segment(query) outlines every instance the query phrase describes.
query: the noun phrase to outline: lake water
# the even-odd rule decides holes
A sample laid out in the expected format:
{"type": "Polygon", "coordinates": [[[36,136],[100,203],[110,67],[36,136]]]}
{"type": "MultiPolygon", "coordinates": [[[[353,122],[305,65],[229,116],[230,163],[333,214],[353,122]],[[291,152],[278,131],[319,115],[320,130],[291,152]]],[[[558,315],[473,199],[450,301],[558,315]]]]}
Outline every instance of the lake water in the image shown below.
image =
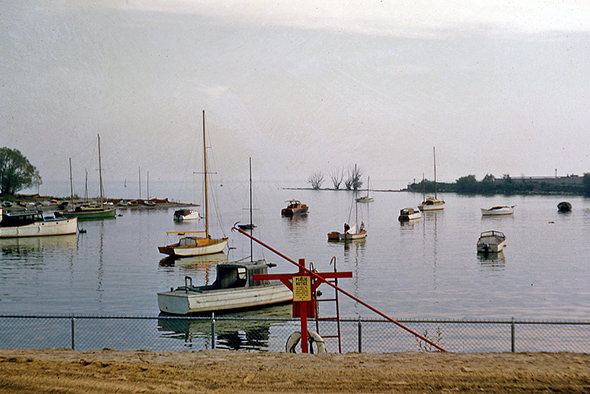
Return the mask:
{"type": "MultiPolygon", "coordinates": [[[[394,318],[487,319],[588,319],[590,315],[590,265],[589,261],[590,201],[582,197],[544,196],[464,196],[453,194],[438,195],[447,202],[444,212],[424,214],[422,219],[410,224],[400,224],[397,219],[400,208],[418,205],[423,196],[405,192],[374,192],[374,203],[358,205],[358,214],[369,231],[366,241],[347,245],[327,242],[327,232],[342,231],[344,222],[354,223],[355,211],[352,192],[287,190],[277,183],[259,183],[254,186],[254,221],[257,225],[254,235],[293,259],[304,258],[320,271],[331,271],[330,260],[335,255],[339,271],[353,271],[353,278],[339,281],[343,288],[394,318]],[[507,235],[507,246],[502,256],[486,259],[476,255],[476,242],[481,231],[498,229],[507,235]],[[282,218],[279,211],[291,197],[309,204],[309,215],[298,218],[282,218]],[[482,217],[479,209],[498,204],[517,204],[514,215],[505,217],[482,217]],[[573,203],[573,212],[558,214],[556,206],[561,199],[573,203]]],[[[122,209],[115,220],[80,222],[85,234],[53,238],[0,240],[0,314],[53,314],[158,315],[156,293],[182,284],[187,274],[198,284],[214,280],[214,265],[197,259],[179,260],[170,265],[157,250],[157,246],[172,241],[166,237],[165,231],[192,230],[202,223],[175,224],[172,219],[173,210],[150,210],[134,211],[122,209]]],[[[212,184],[215,196],[210,217],[213,236],[228,235],[230,240],[229,260],[250,256],[250,242],[244,235],[229,232],[233,222],[248,222],[248,183],[212,184]]],[[[151,195],[194,202],[194,190],[154,181],[151,195]]],[[[296,267],[254,244],[254,258],[263,257],[278,264],[271,272],[295,272],[296,267]]],[[[370,318],[377,316],[345,298],[341,303],[342,316],[370,318]]],[[[62,194],[70,194],[67,185],[62,194]]]]}

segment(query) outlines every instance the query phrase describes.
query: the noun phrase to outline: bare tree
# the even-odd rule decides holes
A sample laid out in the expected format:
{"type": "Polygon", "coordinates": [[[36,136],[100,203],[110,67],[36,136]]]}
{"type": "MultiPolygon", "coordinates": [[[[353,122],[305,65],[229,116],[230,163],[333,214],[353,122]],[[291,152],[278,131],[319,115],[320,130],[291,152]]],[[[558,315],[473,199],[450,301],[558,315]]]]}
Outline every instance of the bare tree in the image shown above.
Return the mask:
{"type": "Polygon", "coordinates": [[[314,190],[319,190],[324,180],[324,175],[320,172],[316,172],[308,178],[308,183],[312,184],[311,185],[314,190]]]}
{"type": "Polygon", "coordinates": [[[344,179],[344,171],[342,170],[333,170],[330,175],[330,178],[332,182],[335,189],[338,191],[344,179]]]}
{"type": "Polygon", "coordinates": [[[355,164],[354,167],[349,170],[349,174],[347,180],[345,181],[345,185],[347,190],[358,190],[362,186],[361,175],[362,177],[362,172],[359,167],[355,164]]]}

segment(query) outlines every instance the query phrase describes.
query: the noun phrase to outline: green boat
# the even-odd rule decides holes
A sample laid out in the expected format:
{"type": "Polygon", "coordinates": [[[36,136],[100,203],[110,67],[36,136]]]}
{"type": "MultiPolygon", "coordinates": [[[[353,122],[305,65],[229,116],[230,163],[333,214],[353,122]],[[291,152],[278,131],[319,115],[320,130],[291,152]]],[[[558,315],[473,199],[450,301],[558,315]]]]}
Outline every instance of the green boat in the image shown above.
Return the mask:
{"type": "Polygon", "coordinates": [[[67,218],[77,217],[80,221],[84,220],[107,219],[116,217],[116,208],[92,207],[77,207],[73,210],[69,211],[62,211],[56,212],[56,216],[60,215],[59,216],[67,218]]]}

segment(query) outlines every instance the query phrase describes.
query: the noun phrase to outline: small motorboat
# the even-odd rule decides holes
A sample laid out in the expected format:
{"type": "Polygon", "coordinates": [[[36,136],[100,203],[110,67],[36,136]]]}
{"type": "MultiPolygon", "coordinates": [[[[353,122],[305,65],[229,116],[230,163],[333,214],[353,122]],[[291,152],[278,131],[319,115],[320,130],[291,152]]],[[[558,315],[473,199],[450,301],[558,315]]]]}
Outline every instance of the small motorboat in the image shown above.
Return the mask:
{"type": "Polygon", "coordinates": [[[421,212],[419,209],[409,208],[404,208],[400,210],[400,214],[398,218],[399,222],[407,222],[413,220],[420,219],[422,215],[421,216],[421,212]]]}
{"type": "Polygon", "coordinates": [[[514,207],[517,205],[506,206],[508,205],[504,205],[500,206],[494,206],[490,208],[486,209],[482,208],[481,212],[483,216],[505,215],[510,215],[514,213],[514,207]]]}
{"type": "Polygon", "coordinates": [[[572,204],[566,201],[561,201],[563,202],[558,203],[557,207],[559,212],[570,212],[572,208],[572,204]]]}
{"type": "Polygon", "coordinates": [[[506,236],[502,232],[494,230],[489,230],[481,233],[479,238],[477,242],[477,252],[486,254],[489,253],[497,253],[502,251],[505,245],[506,240],[506,236]]]}
{"type": "Polygon", "coordinates": [[[345,232],[341,233],[335,231],[328,233],[328,241],[342,241],[346,242],[351,241],[362,240],[366,239],[367,235],[368,235],[363,222],[362,221],[360,227],[357,227],[357,225],[353,225],[352,228],[345,224],[345,232]]]}
{"type": "Polygon", "coordinates": [[[175,221],[184,221],[197,220],[201,217],[200,216],[199,212],[195,209],[183,208],[184,209],[179,209],[174,212],[174,216],[173,216],[175,221]]]}
{"type": "Polygon", "coordinates": [[[281,211],[281,215],[283,216],[287,216],[302,215],[307,214],[308,210],[308,206],[307,205],[302,203],[298,200],[290,200],[286,202],[288,203],[287,207],[282,209],[281,211]]]}
{"type": "Polygon", "coordinates": [[[185,276],[185,285],[166,292],[157,293],[158,305],[161,312],[169,314],[182,315],[193,313],[197,314],[215,311],[222,311],[259,308],[265,306],[292,302],[293,296],[292,291],[280,281],[255,281],[252,277],[256,274],[268,274],[268,264],[263,261],[255,261],[253,262],[220,264],[216,266],[217,276],[215,282],[208,286],[193,286],[191,277],[185,276]]]}

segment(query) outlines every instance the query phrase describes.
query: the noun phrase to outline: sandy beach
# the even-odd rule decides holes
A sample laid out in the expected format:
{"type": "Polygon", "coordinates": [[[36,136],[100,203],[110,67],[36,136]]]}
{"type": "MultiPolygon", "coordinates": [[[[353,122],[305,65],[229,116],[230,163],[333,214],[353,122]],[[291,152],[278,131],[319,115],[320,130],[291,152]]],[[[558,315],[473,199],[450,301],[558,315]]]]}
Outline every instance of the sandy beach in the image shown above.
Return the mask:
{"type": "Polygon", "coordinates": [[[108,349],[93,351],[73,351],[65,349],[14,350],[4,349],[0,351],[0,393],[144,393],[199,392],[248,393],[265,392],[379,392],[412,393],[461,391],[468,392],[553,392],[590,393],[590,354],[562,353],[502,353],[466,354],[433,352],[429,353],[358,354],[354,353],[313,355],[277,353],[259,353],[217,350],[190,352],[115,351],[108,349]]]}

